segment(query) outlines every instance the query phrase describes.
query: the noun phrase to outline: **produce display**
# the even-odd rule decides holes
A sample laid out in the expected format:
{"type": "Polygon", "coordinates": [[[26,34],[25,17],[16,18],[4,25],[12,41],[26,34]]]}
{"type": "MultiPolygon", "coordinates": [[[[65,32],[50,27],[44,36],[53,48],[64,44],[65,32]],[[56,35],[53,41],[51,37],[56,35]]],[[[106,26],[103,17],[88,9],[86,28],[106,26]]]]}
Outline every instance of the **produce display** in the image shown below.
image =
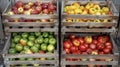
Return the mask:
{"type": "Polygon", "coordinates": [[[31,1],[27,3],[23,3],[22,1],[17,1],[14,6],[13,6],[11,11],[8,12],[9,15],[20,14],[30,15],[33,14],[52,14],[56,12],[56,8],[57,8],[55,3],[51,2],[47,2],[43,3],[38,1],[36,2],[31,2],[31,1]]]}
{"type": "Polygon", "coordinates": [[[54,19],[26,19],[21,18],[17,19],[9,19],[9,22],[54,22],[54,19]]]}
{"type": "MultiPolygon", "coordinates": [[[[28,33],[24,32],[22,33],[13,33],[12,36],[10,47],[8,53],[11,54],[36,54],[34,53],[47,54],[45,53],[53,54],[56,47],[56,42],[57,42],[53,32],[32,32],[28,33]]],[[[36,59],[44,60],[48,60],[51,58],[38,58],[36,59]]],[[[31,59],[35,59],[37,58],[33,58],[31,59]]],[[[21,59],[22,58],[18,59],[21,60],[21,59]]],[[[26,59],[27,61],[27,58],[26,59]]]]}
{"type": "MultiPolygon", "coordinates": [[[[66,53],[67,54],[79,54],[94,55],[108,54],[112,54],[113,45],[111,41],[110,40],[109,36],[105,35],[95,36],[89,36],[91,35],[87,36],[83,36],[85,37],[79,36],[77,36],[73,34],[71,34],[67,39],[66,37],[63,43],[63,46],[64,50],[66,53]]],[[[90,61],[90,59],[87,59],[83,58],[85,59],[81,58],[68,58],[65,60],[70,61],[77,61],[75,60],[80,61],[90,61]]],[[[110,61],[113,59],[101,59],[103,60],[101,61],[107,60],[105,61],[110,61]]],[[[100,59],[96,59],[92,58],[90,58],[95,60],[93,61],[98,60],[102,60],[100,59]]]]}
{"type": "Polygon", "coordinates": [[[71,18],[66,18],[66,22],[101,22],[105,23],[113,21],[109,19],[102,19],[104,20],[98,19],[80,19],[82,18],[77,19],[73,18],[75,19],[71,18]]]}
{"type": "Polygon", "coordinates": [[[95,15],[112,15],[112,13],[109,8],[108,6],[102,6],[98,4],[96,4],[92,2],[88,2],[88,3],[84,5],[79,2],[75,2],[69,5],[66,5],[64,8],[64,12],[68,14],[75,14],[88,15],[86,14],[95,15]]]}

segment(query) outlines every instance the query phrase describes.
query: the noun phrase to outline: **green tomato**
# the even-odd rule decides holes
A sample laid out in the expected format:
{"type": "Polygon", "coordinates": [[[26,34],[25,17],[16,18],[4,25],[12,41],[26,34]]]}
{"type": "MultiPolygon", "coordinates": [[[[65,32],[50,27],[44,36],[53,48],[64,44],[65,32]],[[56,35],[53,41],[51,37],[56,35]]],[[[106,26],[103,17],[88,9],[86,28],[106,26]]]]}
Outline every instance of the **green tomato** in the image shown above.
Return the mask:
{"type": "Polygon", "coordinates": [[[42,44],[44,39],[39,37],[39,38],[36,39],[36,41],[38,44],[42,44]]]}
{"type": "Polygon", "coordinates": [[[16,44],[12,42],[10,46],[12,48],[14,48],[16,44]]]}
{"type": "Polygon", "coordinates": [[[12,48],[11,48],[8,50],[9,54],[16,54],[17,53],[16,49],[12,48]]]}
{"type": "Polygon", "coordinates": [[[46,51],[47,49],[47,45],[43,43],[42,45],[41,43],[41,50],[46,51]]]}
{"type": "Polygon", "coordinates": [[[35,32],[35,34],[38,38],[41,34],[41,32],[35,32]]]}
{"type": "Polygon", "coordinates": [[[48,44],[49,42],[49,38],[45,38],[44,41],[44,43],[48,44]]]}
{"type": "Polygon", "coordinates": [[[27,38],[31,41],[34,41],[35,39],[35,37],[34,36],[30,36],[27,38]]]}
{"type": "Polygon", "coordinates": [[[39,47],[33,46],[30,48],[32,52],[37,53],[38,53],[39,49],[37,48],[39,47]]]}
{"type": "Polygon", "coordinates": [[[43,37],[46,37],[44,38],[48,37],[49,33],[48,35],[48,32],[43,32],[43,37]]]}
{"type": "Polygon", "coordinates": [[[54,46],[50,44],[50,45],[47,46],[47,50],[50,52],[53,52],[55,48],[54,46]]]}
{"type": "Polygon", "coordinates": [[[54,38],[50,38],[49,40],[49,44],[55,45],[56,43],[56,39],[54,38]]]}
{"type": "Polygon", "coordinates": [[[15,43],[19,43],[19,42],[21,38],[22,37],[18,35],[14,37],[14,41],[15,43]]]}
{"type": "Polygon", "coordinates": [[[18,51],[22,51],[23,50],[23,46],[21,44],[17,44],[15,47],[16,50],[18,51]]]}
{"type": "Polygon", "coordinates": [[[22,33],[21,35],[23,38],[27,38],[28,37],[28,33],[22,33]]]}
{"type": "Polygon", "coordinates": [[[27,44],[30,48],[31,47],[34,45],[33,41],[28,41],[27,44]]]}

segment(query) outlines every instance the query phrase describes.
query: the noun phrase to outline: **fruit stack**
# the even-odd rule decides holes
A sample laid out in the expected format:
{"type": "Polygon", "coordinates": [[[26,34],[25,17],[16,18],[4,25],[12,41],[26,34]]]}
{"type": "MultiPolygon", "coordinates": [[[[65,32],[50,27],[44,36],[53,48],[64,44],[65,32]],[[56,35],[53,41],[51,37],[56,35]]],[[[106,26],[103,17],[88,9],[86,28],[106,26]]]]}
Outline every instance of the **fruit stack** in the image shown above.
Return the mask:
{"type": "Polygon", "coordinates": [[[117,26],[117,23],[113,21],[117,20],[113,18],[109,18],[109,16],[114,17],[116,16],[113,11],[110,10],[114,9],[116,12],[116,10],[117,9],[113,8],[114,5],[111,3],[109,4],[113,6],[111,7],[112,8],[108,8],[111,6],[108,6],[104,3],[105,4],[101,5],[100,2],[99,3],[91,2],[84,2],[84,3],[72,1],[71,2],[63,3],[63,15],[66,17],[61,21],[63,21],[63,25],[68,26],[81,26],[79,27],[84,26],[82,27],[97,28],[95,27],[100,28],[100,27],[107,28],[105,27],[109,28],[113,26],[115,26],[115,23],[117,26]]]}
{"type": "Polygon", "coordinates": [[[10,4],[8,4],[7,10],[3,13],[4,21],[5,32],[7,36],[8,39],[7,40],[5,48],[4,47],[5,53],[5,63],[6,67],[14,66],[18,66],[22,67],[27,66],[25,67],[29,66],[33,67],[34,66],[56,66],[60,65],[58,63],[59,54],[58,49],[58,29],[57,31],[58,23],[58,18],[57,8],[58,4],[57,1],[53,1],[51,0],[47,1],[41,0],[43,1],[33,0],[12,0],[10,4]],[[9,51],[6,51],[7,50],[9,51]]]}
{"type": "MultiPolygon", "coordinates": [[[[115,23],[118,23],[114,20],[118,20],[112,17],[117,17],[114,13],[113,8],[106,4],[112,4],[112,6],[115,6],[111,3],[113,2],[108,3],[105,1],[104,0],[101,5],[101,2],[101,1],[65,1],[67,2],[63,2],[63,11],[62,16],[65,16],[63,17],[62,18],[62,34],[61,36],[63,37],[61,41],[62,47],[61,52],[62,50],[61,57],[61,63],[62,67],[70,66],[73,67],[78,67],[82,66],[89,67],[101,67],[111,65],[109,66],[114,66],[114,62],[113,64],[114,60],[116,63],[115,65],[117,65],[118,61],[116,60],[115,59],[115,55],[118,55],[118,52],[117,45],[114,43],[113,38],[110,34],[114,32],[113,28],[115,28],[117,24],[115,23]],[[111,54],[114,57],[110,57],[111,54]],[[112,18],[109,18],[110,17],[112,18]],[[114,21],[116,22],[113,22],[114,21]]],[[[115,7],[114,9],[116,10],[115,7]]]]}

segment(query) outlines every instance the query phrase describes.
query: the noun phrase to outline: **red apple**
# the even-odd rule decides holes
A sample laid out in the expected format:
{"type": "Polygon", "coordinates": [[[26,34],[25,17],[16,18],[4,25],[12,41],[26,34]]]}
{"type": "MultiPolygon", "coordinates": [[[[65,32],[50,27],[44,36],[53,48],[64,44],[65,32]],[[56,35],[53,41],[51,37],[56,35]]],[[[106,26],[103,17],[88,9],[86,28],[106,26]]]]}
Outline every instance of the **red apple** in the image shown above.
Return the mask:
{"type": "Polygon", "coordinates": [[[85,51],[89,54],[93,53],[92,52],[92,49],[89,48],[85,51]]]}
{"type": "Polygon", "coordinates": [[[12,10],[17,10],[18,9],[15,5],[14,7],[13,5],[12,10]]]}
{"type": "Polygon", "coordinates": [[[50,5],[49,4],[48,9],[52,12],[56,11],[56,6],[54,5],[50,5]]]}
{"type": "Polygon", "coordinates": [[[31,8],[31,6],[27,4],[24,6],[25,11],[26,10],[27,10],[31,8]]]}
{"type": "Polygon", "coordinates": [[[72,45],[68,42],[66,40],[63,44],[63,47],[69,49],[71,46],[72,45]]]}
{"type": "Polygon", "coordinates": [[[48,9],[48,3],[42,3],[42,7],[43,11],[44,9],[48,9]]]}
{"type": "Polygon", "coordinates": [[[72,39],[72,42],[74,46],[78,47],[80,44],[80,42],[76,39],[72,39]]]}
{"type": "Polygon", "coordinates": [[[42,11],[42,7],[41,6],[37,6],[35,9],[39,12],[41,12],[42,11]]]}
{"type": "Polygon", "coordinates": [[[32,14],[39,14],[39,13],[36,9],[32,8],[31,13],[32,14]]]}
{"type": "Polygon", "coordinates": [[[15,13],[13,14],[18,14],[18,10],[16,9],[12,11],[15,13]]]}
{"type": "Polygon", "coordinates": [[[15,5],[17,7],[23,7],[23,5],[24,5],[22,1],[17,1],[15,5]]]}
{"type": "Polygon", "coordinates": [[[79,37],[78,40],[80,43],[80,44],[84,44],[84,39],[81,37],[79,37]]]}
{"type": "Polygon", "coordinates": [[[70,39],[74,39],[75,37],[74,33],[73,35],[72,33],[69,37],[70,39]]]}
{"type": "Polygon", "coordinates": [[[86,45],[80,45],[79,48],[79,50],[84,52],[85,51],[88,49],[84,46],[86,45]]]}
{"type": "Polygon", "coordinates": [[[48,9],[44,9],[43,12],[43,14],[49,14],[49,10],[48,9]]]}

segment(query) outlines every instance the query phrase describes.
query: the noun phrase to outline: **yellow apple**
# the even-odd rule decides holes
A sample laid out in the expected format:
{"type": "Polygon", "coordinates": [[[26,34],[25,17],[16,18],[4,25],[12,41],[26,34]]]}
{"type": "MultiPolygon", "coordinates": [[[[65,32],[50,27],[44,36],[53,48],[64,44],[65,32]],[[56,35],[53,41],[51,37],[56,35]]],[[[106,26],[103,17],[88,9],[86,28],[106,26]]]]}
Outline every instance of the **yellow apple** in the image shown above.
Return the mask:
{"type": "Polygon", "coordinates": [[[69,13],[67,14],[74,14],[76,13],[72,10],[67,12],[69,13]]]}
{"type": "Polygon", "coordinates": [[[8,15],[14,15],[14,12],[12,11],[10,11],[9,10],[8,15]]]}
{"type": "Polygon", "coordinates": [[[89,9],[93,7],[94,5],[94,3],[90,2],[84,7],[87,9],[89,9]]]}
{"type": "Polygon", "coordinates": [[[108,15],[104,12],[102,12],[101,15],[108,15]]]}
{"type": "Polygon", "coordinates": [[[85,15],[89,13],[87,12],[89,11],[85,10],[80,14],[85,15]]]}
{"type": "Polygon", "coordinates": [[[102,10],[103,12],[108,13],[109,12],[109,8],[107,7],[103,7],[102,10]]]}
{"type": "Polygon", "coordinates": [[[80,9],[83,10],[86,8],[84,6],[80,6],[80,9]]]}
{"type": "Polygon", "coordinates": [[[64,9],[65,12],[69,10],[69,6],[65,6],[64,9]]]}
{"type": "Polygon", "coordinates": [[[95,8],[90,8],[89,11],[89,13],[94,15],[96,12],[95,8]]]}
{"type": "Polygon", "coordinates": [[[94,13],[97,15],[101,15],[101,13],[99,12],[94,13]]]}
{"type": "Polygon", "coordinates": [[[25,16],[26,15],[30,15],[31,14],[30,11],[24,11],[25,16]]]}
{"type": "Polygon", "coordinates": [[[97,11],[100,11],[101,9],[99,5],[97,4],[95,4],[93,8],[97,11]]]}
{"type": "Polygon", "coordinates": [[[81,14],[82,12],[82,10],[80,9],[75,9],[75,14],[81,14]]]}
{"type": "Polygon", "coordinates": [[[73,5],[72,4],[69,8],[70,10],[74,10],[78,8],[77,7],[73,5]]]}
{"type": "Polygon", "coordinates": [[[66,21],[68,22],[72,22],[72,19],[71,18],[67,18],[66,21]]]}
{"type": "Polygon", "coordinates": [[[24,12],[24,8],[23,7],[19,7],[18,10],[19,13],[23,13],[24,12]]]}
{"type": "Polygon", "coordinates": [[[76,8],[79,8],[80,7],[80,3],[76,2],[75,1],[72,5],[76,6],[76,8]]]}

